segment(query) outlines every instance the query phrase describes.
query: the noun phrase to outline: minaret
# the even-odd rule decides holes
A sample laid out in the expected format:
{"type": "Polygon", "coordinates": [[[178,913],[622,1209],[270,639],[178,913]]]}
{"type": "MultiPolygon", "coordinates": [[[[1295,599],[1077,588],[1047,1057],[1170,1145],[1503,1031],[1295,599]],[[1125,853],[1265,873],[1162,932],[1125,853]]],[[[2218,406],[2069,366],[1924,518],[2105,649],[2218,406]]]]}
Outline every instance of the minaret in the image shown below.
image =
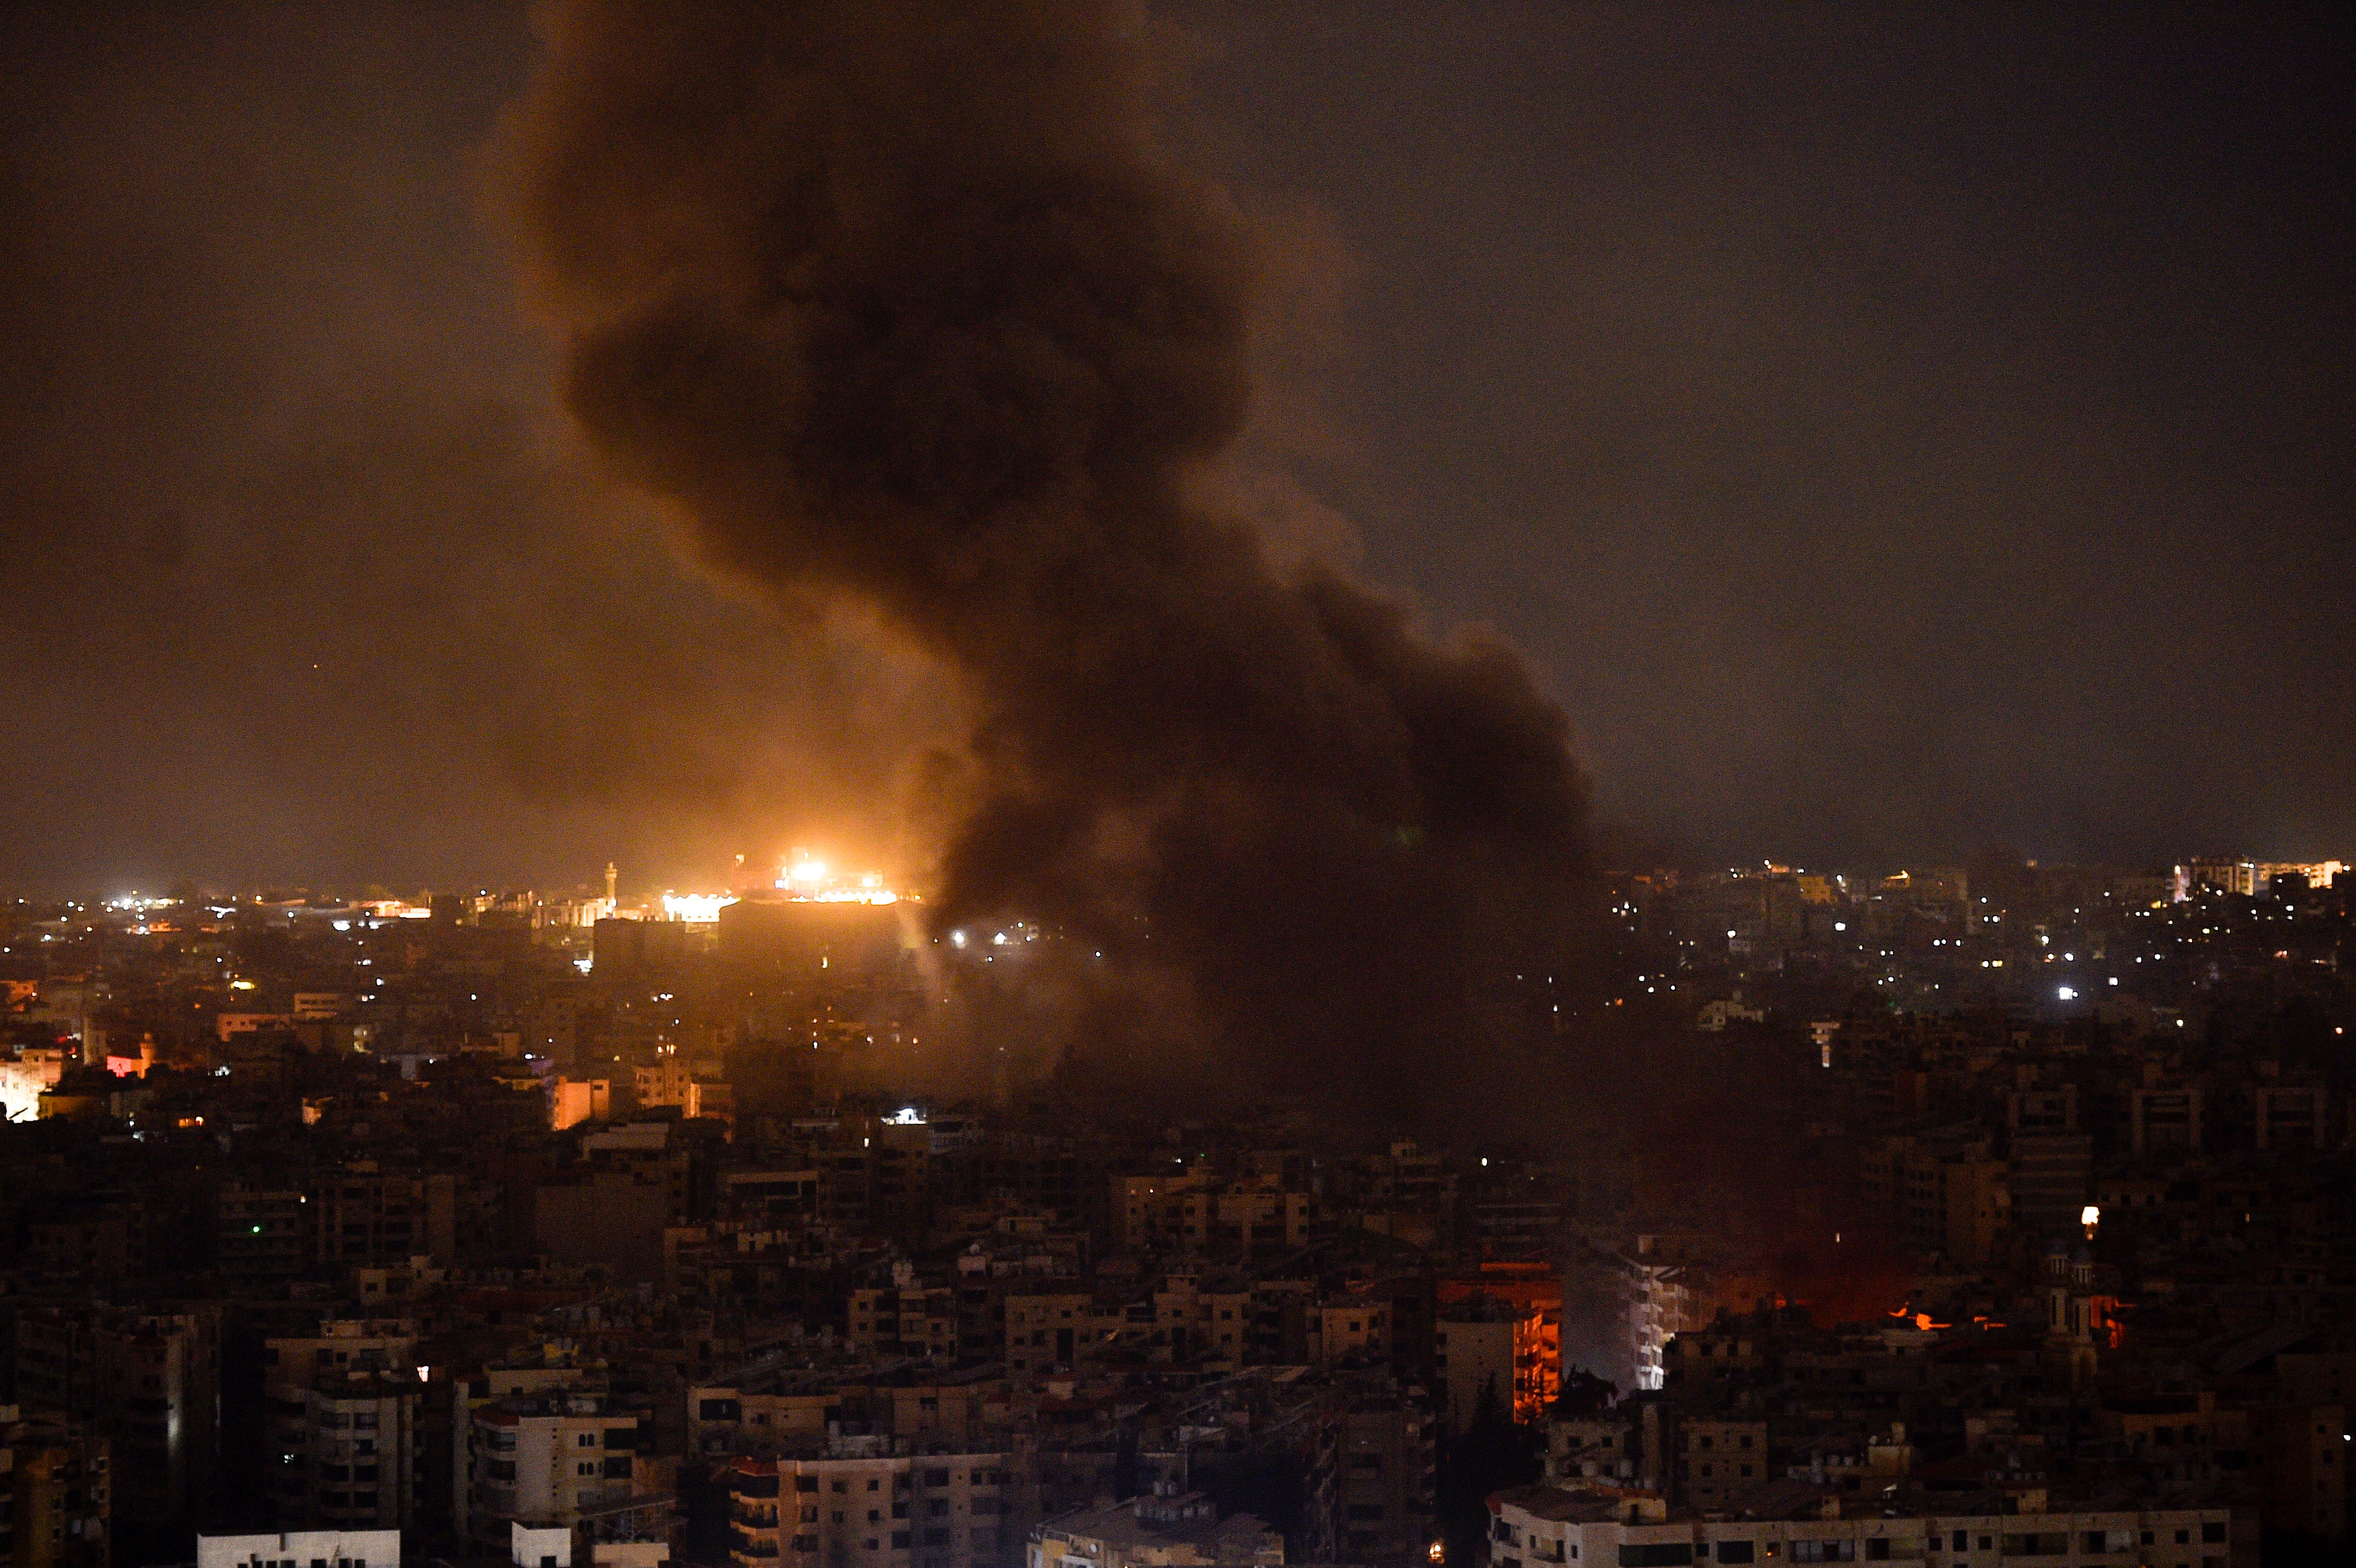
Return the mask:
{"type": "Polygon", "coordinates": [[[617,867],[610,860],[605,869],[605,898],[609,906],[615,905],[616,898],[617,876],[617,867]]]}

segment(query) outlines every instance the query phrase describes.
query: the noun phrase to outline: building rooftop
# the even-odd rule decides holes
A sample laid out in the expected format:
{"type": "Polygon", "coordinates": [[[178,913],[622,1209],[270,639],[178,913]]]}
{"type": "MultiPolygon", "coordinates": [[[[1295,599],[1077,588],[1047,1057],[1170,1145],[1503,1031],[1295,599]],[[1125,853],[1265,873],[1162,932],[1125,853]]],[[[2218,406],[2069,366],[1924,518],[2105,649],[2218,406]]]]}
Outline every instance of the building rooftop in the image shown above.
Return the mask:
{"type": "Polygon", "coordinates": [[[1109,1554],[1153,1553],[1177,1547],[1190,1548],[1194,1561],[1205,1563],[1252,1563],[1272,1548],[1281,1555],[1281,1537],[1256,1515],[1237,1512],[1220,1520],[1205,1494],[1191,1492],[1171,1495],[1141,1497],[1110,1506],[1077,1510],[1043,1522],[1034,1533],[1034,1539],[1055,1537],[1100,1542],[1109,1554]]]}

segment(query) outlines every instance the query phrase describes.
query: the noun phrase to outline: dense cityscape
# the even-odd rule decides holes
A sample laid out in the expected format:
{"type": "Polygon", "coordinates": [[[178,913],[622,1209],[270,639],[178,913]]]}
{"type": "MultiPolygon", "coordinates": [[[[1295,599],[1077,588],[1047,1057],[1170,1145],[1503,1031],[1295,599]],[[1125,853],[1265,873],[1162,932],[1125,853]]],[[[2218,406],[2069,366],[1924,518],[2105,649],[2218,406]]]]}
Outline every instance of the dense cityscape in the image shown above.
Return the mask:
{"type": "Polygon", "coordinates": [[[2165,870],[2040,866],[2006,854],[1860,877],[1774,867],[1610,878],[1612,968],[1532,1047],[1561,1062],[1470,1142],[1352,1124],[1304,1095],[1176,1119],[1043,1072],[947,1098],[918,1046],[971,969],[1060,939],[1039,926],[925,937],[920,896],[798,854],[757,891],[626,894],[618,872],[574,892],[200,891],[6,906],[0,925],[6,1050],[0,1059],[0,1559],[14,1568],[134,1568],[225,1542],[333,1541],[455,1561],[907,1564],[1537,1562],[1693,1562],[1918,1560],[1945,1568],[2030,1556],[2201,1568],[2343,1550],[2356,1335],[2356,1091],[2343,1033],[2356,1019],[2356,883],[2337,866],[2197,859],[2165,870]]]}
{"type": "Polygon", "coordinates": [[[2356,121],[2346,7],[1341,0],[81,0],[0,11],[0,1568],[2349,1568],[2356,1416],[2356,121]]]}

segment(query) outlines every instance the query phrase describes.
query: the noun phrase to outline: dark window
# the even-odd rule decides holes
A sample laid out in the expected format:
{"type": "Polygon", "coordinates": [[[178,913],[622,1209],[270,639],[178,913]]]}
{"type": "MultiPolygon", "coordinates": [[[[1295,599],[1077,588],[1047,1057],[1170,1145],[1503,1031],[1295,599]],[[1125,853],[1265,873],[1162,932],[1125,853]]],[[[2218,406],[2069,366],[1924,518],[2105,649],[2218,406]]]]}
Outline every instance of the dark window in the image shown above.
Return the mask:
{"type": "Polygon", "coordinates": [[[2227,1538],[2227,1526],[2222,1522],[2211,1521],[2201,1524],[2201,1541],[2206,1543],[2224,1542],[2227,1538]]]}
{"type": "Polygon", "coordinates": [[[1866,1543],[1865,1557],[1870,1561],[1885,1561],[1890,1557],[1890,1543],[1888,1538],[1869,1538],[1866,1543]]]}
{"type": "Polygon", "coordinates": [[[1755,1560],[1755,1542],[1748,1539],[1740,1540],[1723,1540],[1717,1543],[1718,1561],[1724,1564],[1734,1565],[1752,1563],[1755,1560]]]}
{"type": "Polygon", "coordinates": [[[1687,1543],[1655,1543],[1651,1544],[1622,1544],[1619,1549],[1619,1568],[1688,1568],[1693,1560],[1692,1547],[1687,1543]]]}

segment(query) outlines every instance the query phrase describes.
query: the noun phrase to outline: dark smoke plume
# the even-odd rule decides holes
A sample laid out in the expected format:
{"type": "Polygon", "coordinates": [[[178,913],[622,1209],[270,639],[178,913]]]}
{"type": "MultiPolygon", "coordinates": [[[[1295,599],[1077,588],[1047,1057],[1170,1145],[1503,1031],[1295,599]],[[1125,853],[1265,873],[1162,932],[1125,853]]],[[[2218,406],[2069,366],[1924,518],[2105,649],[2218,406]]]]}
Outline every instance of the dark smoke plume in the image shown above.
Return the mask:
{"type": "Polygon", "coordinates": [[[1136,997],[1150,997],[1154,1028],[1198,1043],[1205,1083],[1335,1093],[1370,1105],[1409,1105],[1521,1027],[1568,934],[1581,862],[1584,784],[1568,752],[1566,721],[1511,651],[1481,636],[1437,645],[1398,607],[1316,567],[1280,574],[1248,526],[1188,501],[1183,481],[1235,438],[1247,412],[1246,330],[1257,265],[1245,229],[1223,194],[1157,155],[1142,12],[1098,0],[950,0],[760,5],[582,0],[543,13],[544,60],[504,136],[534,287],[565,342],[569,406],[623,476],[676,505],[709,562],[789,598],[864,603],[958,677],[975,717],[931,915],[936,928],[1026,918],[1065,936],[1068,994],[1108,1000],[1071,1046],[1104,1072],[1137,1056],[1136,997]]]}

